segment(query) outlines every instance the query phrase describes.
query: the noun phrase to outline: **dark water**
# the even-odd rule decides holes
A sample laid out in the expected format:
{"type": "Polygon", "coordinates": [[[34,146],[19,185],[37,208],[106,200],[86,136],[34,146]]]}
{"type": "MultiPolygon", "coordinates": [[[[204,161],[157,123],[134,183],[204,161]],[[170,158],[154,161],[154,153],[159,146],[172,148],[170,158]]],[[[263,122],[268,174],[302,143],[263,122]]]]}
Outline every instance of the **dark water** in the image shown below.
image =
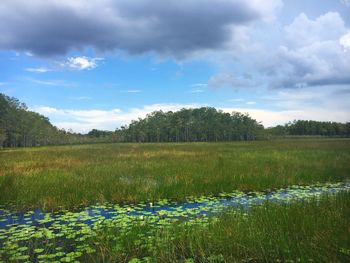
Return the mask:
{"type": "Polygon", "coordinates": [[[48,227],[54,223],[67,224],[73,221],[80,222],[90,225],[99,220],[112,219],[119,215],[124,215],[142,218],[150,216],[157,216],[161,218],[193,218],[218,213],[228,207],[239,207],[247,209],[252,206],[261,204],[265,202],[289,202],[295,200],[302,200],[310,198],[317,198],[326,193],[330,194],[350,190],[350,181],[347,182],[322,184],[307,186],[295,186],[266,193],[260,192],[242,193],[244,192],[234,192],[221,197],[204,197],[183,203],[171,203],[166,200],[162,200],[155,204],[150,203],[137,205],[121,206],[109,204],[90,206],[77,212],[70,212],[68,211],[56,213],[46,213],[38,209],[24,213],[17,213],[4,209],[0,209],[0,229],[7,229],[14,226],[25,225],[26,227],[33,226],[48,227]]]}
{"type": "MultiPolygon", "coordinates": [[[[120,233],[126,234],[133,230],[133,226],[144,225],[151,226],[148,232],[142,233],[142,243],[152,242],[153,231],[158,231],[171,226],[175,222],[185,221],[189,225],[197,224],[204,225],[209,224],[210,216],[215,216],[228,208],[238,208],[248,214],[250,208],[266,202],[275,202],[285,203],[311,199],[318,199],[324,194],[334,194],[338,192],[350,190],[350,181],[342,183],[329,184],[321,184],[309,186],[295,186],[270,192],[254,192],[249,193],[235,192],[214,197],[202,197],[182,203],[174,203],[167,200],[160,200],[156,204],[146,203],[141,203],[137,205],[130,205],[120,206],[116,204],[105,204],[90,206],[74,212],[70,211],[63,211],[56,213],[46,213],[38,209],[24,213],[20,213],[0,208],[0,262],[79,262],[82,256],[96,251],[94,243],[90,242],[100,233],[108,233],[108,229],[116,230],[120,233]]],[[[108,238],[118,239],[120,237],[113,232],[108,238]]]]}

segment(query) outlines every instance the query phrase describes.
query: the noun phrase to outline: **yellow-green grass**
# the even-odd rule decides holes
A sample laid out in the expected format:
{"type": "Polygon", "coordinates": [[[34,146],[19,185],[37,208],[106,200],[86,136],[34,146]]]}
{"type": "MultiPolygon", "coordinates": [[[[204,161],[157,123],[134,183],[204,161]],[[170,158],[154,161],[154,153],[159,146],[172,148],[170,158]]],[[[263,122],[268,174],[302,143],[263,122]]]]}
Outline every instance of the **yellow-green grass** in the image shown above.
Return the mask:
{"type": "Polygon", "coordinates": [[[149,201],[165,198],[180,200],[190,196],[211,195],[238,190],[265,190],[284,187],[295,184],[311,184],[316,182],[341,181],[350,178],[350,139],[301,139],[293,140],[216,143],[148,144],[105,144],[9,149],[0,150],[0,205],[11,206],[20,209],[39,207],[46,210],[50,209],[71,208],[98,202],[113,202],[117,203],[149,201]]]}

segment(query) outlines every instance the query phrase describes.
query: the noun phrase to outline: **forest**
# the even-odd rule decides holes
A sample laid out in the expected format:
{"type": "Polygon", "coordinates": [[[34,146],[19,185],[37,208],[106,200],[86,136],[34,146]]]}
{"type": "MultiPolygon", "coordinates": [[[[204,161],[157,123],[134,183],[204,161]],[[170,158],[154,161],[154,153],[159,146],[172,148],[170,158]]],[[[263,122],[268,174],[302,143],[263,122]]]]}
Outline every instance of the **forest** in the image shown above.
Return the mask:
{"type": "Polygon", "coordinates": [[[176,112],[170,112],[156,111],[149,114],[144,118],[132,121],[129,125],[122,126],[114,131],[105,131],[94,129],[86,134],[75,133],[58,128],[51,124],[48,118],[28,109],[26,105],[15,98],[0,93],[0,147],[24,147],[50,145],[75,144],[105,142],[207,142],[257,140],[289,136],[312,136],[345,137],[350,136],[350,123],[324,122],[305,120],[298,120],[274,127],[266,128],[260,123],[245,113],[234,112],[228,113],[209,107],[190,109],[182,109],[176,112]]]}

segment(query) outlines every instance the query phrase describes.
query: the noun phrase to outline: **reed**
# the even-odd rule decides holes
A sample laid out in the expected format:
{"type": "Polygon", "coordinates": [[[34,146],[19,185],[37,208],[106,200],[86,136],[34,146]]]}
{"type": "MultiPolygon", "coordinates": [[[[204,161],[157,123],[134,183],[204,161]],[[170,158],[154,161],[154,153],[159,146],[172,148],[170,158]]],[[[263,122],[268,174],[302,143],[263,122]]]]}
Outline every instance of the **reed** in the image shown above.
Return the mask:
{"type": "Polygon", "coordinates": [[[148,224],[136,224],[130,227],[127,232],[122,232],[117,228],[107,228],[99,232],[93,240],[97,253],[87,256],[84,260],[94,262],[229,262],[349,262],[350,258],[350,192],[344,192],[333,196],[325,195],[320,200],[315,199],[301,202],[293,202],[288,204],[270,203],[255,207],[249,211],[239,210],[227,211],[217,218],[212,218],[207,221],[198,220],[174,224],[167,226],[155,228],[148,224]]]}
{"type": "Polygon", "coordinates": [[[99,202],[128,203],[136,203],[147,200],[151,201],[165,198],[179,200],[192,196],[213,195],[234,190],[255,191],[286,187],[295,184],[311,184],[317,182],[327,182],[342,181],[350,176],[350,139],[300,139],[292,140],[216,143],[110,144],[105,144],[9,149],[0,150],[0,205],[22,209],[37,207],[47,210],[69,209],[99,202]]]}

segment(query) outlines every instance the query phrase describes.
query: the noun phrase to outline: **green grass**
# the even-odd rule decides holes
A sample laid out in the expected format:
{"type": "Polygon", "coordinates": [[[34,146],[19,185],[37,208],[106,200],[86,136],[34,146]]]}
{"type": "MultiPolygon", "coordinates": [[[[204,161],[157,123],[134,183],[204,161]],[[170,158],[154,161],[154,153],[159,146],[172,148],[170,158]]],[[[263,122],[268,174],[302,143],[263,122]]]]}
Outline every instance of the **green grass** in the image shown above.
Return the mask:
{"type": "Polygon", "coordinates": [[[0,205],[11,206],[20,209],[28,209],[32,207],[39,207],[45,210],[76,207],[101,202],[126,203],[135,203],[147,200],[156,200],[165,198],[180,200],[190,196],[211,195],[238,190],[262,190],[285,187],[294,184],[311,184],[316,182],[341,181],[350,177],[350,139],[300,139],[294,140],[219,143],[157,144],[108,144],[8,149],[0,150],[0,205]]]}
{"type": "Polygon", "coordinates": [[[127,231],[117,227],[111,227],[101,228],[97,233],[96,237],[89,240],[98,253],[83,257],[83,262],[126,262],[130,260],[143,259],[143,262],[350,262],[350,192],[344,192],[333,196],[325,195],[319,200],[312,200],[287,204],[276,204],[268,203],[264,205],[255,207],[248,213],[237,210],[227,211],[217,218],[206,220],[195,220],[170,224],[156,227],[146,222],[129,224],[127,231]]]}
{"type": "Polygon", "coordinates": [[[209,262],[350,262],[350,191],[343,191],[336,194],[313,195],[302,201],[297,199],[290,200],[286,203],[265,203],[261,205],[250,206],[249,210],[234,209],[228,210],[222,209],[220,214],[212,214],[212,217],[194,217],[190,210],[187,216],[179,218],[171,216],[172,212],[149,215],[142,217],[125,213],[121,210],[111,218],[105,220],[102,216],[92,217],[83,211],[74,213],[68,211],[53,218],[48,213],[34,225],[30,223],[21,225],[14,224],[5,229],[0,229],[0,262],[46,262],[209,262]],[[78,220],[82,219],[91,220],[92,226],[78,220]]]}

